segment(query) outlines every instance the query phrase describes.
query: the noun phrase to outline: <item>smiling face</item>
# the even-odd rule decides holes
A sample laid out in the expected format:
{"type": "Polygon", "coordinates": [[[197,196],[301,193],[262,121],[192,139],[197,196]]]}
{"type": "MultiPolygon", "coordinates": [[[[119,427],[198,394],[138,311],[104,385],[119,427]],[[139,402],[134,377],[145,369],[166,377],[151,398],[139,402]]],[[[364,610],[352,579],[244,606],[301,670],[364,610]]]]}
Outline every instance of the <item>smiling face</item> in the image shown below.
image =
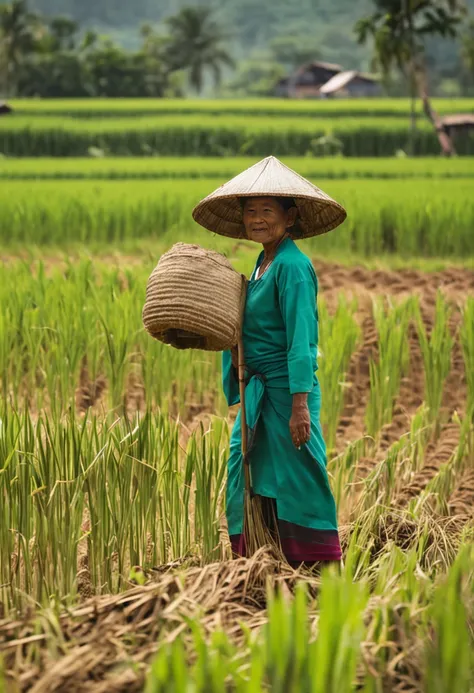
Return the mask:
{"type": "Polygon", "coordinates": [[[278,243],[287,231],[296,222],[297,211],[296,206],[286,210],[276,197],[268,197],[263,197],[247,198],[244,203],[243,210],[243,221],[247,237],[251,240],[265,245],[278,243]]]}

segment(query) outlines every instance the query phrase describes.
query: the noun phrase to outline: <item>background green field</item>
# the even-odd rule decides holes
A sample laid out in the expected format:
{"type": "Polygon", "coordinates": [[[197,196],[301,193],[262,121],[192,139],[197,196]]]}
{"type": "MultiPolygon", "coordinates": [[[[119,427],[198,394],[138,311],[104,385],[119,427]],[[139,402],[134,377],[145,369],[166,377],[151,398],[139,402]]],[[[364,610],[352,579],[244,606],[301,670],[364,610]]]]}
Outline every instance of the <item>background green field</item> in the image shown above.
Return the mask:
{"type": "MultiPolygon", "coordinates": [[[[12,99],[11,104],[16,114],[32,116],[49,115],[65,115],[83,118],[141,116],[167,114],[180,115],[184,114],[231,115],[277,116],[294,117],[301,116],[346,118],[355,117],[386,116],[408,118],[410,111],[410,101],[405,98],[389,98],[317,100],[259,99],[151,99],[123,99],[50,99],[46,100],[32,99],[12,99]]],[[[465,98],[443,99],[439,98],[432,101],[433,106],[440,114],[461,113],[471,113],[474,109],[474,98],[465,98]]],[[[423,115],[419,100],[416,107],[418,117],[423,115]]]]}
{"type": "MultiPolygon", "coordinates": [[[[14,102],[15,114],[0,120],[0,152],[7,156],[74,157],[86,156],[92,146],[112,156],[227,156],[245,155],[264,156],[270,153],[283,156],[322,155],[325,151],[334,152],[326,138],[339,141],[340,151],[347,157],[392,156],[408,147],[408,100],[361,100],[296,102],[275,100],[249,101],[176,101],[110,100],[57,102],[23,101],[14,102]]],[[[413,143],[414,153],[421,156],[439,155],[440,146],[432,125],[420,113],[413,143]]],[[[461,155],[474,154],[474,136],[468,132],[456,137],[456,152],[461,155]]],[[[473,111],[473,100],[465,99],[455,102],[439,101],[440,111],[473,111]]]]}

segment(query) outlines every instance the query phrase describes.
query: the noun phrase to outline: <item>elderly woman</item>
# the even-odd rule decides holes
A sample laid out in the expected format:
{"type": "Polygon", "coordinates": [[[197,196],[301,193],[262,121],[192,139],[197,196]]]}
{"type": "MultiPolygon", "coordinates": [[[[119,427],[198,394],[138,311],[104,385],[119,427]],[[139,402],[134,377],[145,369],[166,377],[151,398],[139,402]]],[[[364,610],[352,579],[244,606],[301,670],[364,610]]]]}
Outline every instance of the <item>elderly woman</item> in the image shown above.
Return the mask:
{"type": "MultiPolygon", "coordinates": [[[[225,235],[249,239],[263,246],[248,285],[243,327],[243,337],[247,382],[245,394],[249,435],[248,462],[250,466],[253,492],[261,497],[268,529],[277,534],[282,549],[290,565],[310,565],[341,560],[341,552],[337,527],[336,509],[326,470],[326,450],[320,423],[321,392],[316,375],[318,334],[317,279],[311,260],[299,250],[293,239],[312,236],[331,230],[345,219],[345,211],[335,201],[273,157],[269,157],[223,186],[199,204],[192,215],[206,228],[225,235]]],[[[243,531],[244,483],[240,412],[232,432],[228,465],[227,512],[228,528],[234,552],[244,556],[246,550],[243,531]]],[[[230,405],[239,402],[239,393],[235,353],[225,352],[223,356],[223,380],[225,393],[230,405]]]]}

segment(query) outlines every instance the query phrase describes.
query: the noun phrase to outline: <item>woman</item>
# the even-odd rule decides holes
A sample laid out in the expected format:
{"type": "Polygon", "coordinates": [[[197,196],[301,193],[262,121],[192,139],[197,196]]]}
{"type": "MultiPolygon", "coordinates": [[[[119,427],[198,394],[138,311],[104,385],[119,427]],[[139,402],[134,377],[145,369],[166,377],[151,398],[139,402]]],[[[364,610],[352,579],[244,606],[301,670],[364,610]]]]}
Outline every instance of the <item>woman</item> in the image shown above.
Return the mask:
{"type": "MultiPolygon", "coordinates": [[[[205,227],[222,234],[249,239],[264,246],[249,282],[243,325],[243,340],[247,373],[246,398],[249,445],[248,462],[250,466],[253,492],[261,496],[269,529],[278,532],[280,545],[289,563],[294,566],[341,560],[335,504],[326,472],[326,450],[320,424],[321,393],[316,375],[318,334],[317,297],[317,278],[311,262],[297,247],[292,238],[304,238],[331,230],[345,219],[345,211],[335,201],[273,157],[269,157],[223,186],[199,204],[193,212],[194,218],[205,227]]],[[[243,531],[244,483],[240,413],[233,428],[228,465],[227,511],[228,529],[235,554],[245,555],[243,531]]],[[[226,351],[223,356],[223,378],[225,394],[231,406],[239,401],[235,354],[226,351]]]]}

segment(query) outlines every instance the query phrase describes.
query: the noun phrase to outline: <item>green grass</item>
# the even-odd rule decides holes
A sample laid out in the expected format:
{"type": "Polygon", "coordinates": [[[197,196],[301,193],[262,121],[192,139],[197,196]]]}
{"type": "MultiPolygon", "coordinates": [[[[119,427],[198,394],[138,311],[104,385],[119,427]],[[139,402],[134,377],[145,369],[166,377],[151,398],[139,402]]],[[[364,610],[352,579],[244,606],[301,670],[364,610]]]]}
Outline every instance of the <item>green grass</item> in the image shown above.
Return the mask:
{"type": "MultiPolygon", "coordinates": [[[[2,209],[0,220],[0,243],[5,247],[17,248],[21,245],[62,245],[88,243],[121,245],[148,238],[157,240],[168,247],[177,240],[189,241],[230,252],[238,242],[214,236],[197,225],[191,218],[192,207],[203,197],[222,183],[222,179],[205,180],[121,181],[39,181],[26,185],[20,181],[4,181],[0,189],[0,202],[2,209]]],[[[333,232],[305,241],[305,247],[310,254],[339,253],[346,256],[353,253],[369,257],[386,254],[407,257],[442,257],[465,258],[474,254],[474,238],[472,231],[474,216],[473,183],[468,180],[433,181],[414,179],[406,181],[376,181],[366,180],[328,181],[323,189],[348,208],[348,218],[341,227],[333,232]]]]}
{"type": "MultiPolygon", "coordinates": [[[[164,156],[225,156],[244,155],[261,156],[269,154],[299,156],[317,151],[317,139],[330,133],[341,141],[344,156],[393,156],[397,150],[406,148],[408,137],[408,123],[401,119],[392,117],[382,118],[371,117],[342,119],[301,117],[297,118],[249,116],[220,113],[216,115],[168,115],[149,117],[94,119],[84,120],[61,116],[49,117],[45,116],[29,117],[18,115],[0,119],[1,152],[8,156],[87,156],[90,146],[99,147],[109,154],[121,156],[140,156],[152,154],[164,156]]],[[[438,139],[429,123],[423,119],[418,125],[415,141],[415,153],[419,155],[438,155],[440,151],[438,139]]],[[[466,155],[474,153],[474,137],[467,135],[456,139],[457,153],[466,155]]]]}
{"type": "MultiPolygon", "coordinates": [[[[387,116],[408,117],[410,110],[410,101],[404,98],[313,100],[270,99],[206,100],[198,99],[63,99],[59,100],[15,99],[10,102],[16,113],[27,115],[72,115],[85,118],[161,114],[218,114],[223,113],[247,115],[274,115],[295,116],[308,115],[322,117],[340,117],[355,116],[363,118],[374,115],[387,116]]],[[[472,112],[474,108],[474,99],[433,99],[433,106],[440,113],[472,112]]],[[[421,103],[417,102],[417,112],[421,114],[421,103]]]]}
{"type": "MultiPolygon", "coordinates": [[[[0,158],[0,179],[24,180],[101,179],[108,180],[187,178],[230,178],[257,162],[257,157],[155,157],[89,158],[0,158]]],[[[439,178],[474,178],[474,158],[467,157],[448,159],[439,157],[411,159],[407,158],[382,158],[283,157],[283,162],[303,175],[314,180],[323,179],[367,178],[374,179],[439,178]]]]}

